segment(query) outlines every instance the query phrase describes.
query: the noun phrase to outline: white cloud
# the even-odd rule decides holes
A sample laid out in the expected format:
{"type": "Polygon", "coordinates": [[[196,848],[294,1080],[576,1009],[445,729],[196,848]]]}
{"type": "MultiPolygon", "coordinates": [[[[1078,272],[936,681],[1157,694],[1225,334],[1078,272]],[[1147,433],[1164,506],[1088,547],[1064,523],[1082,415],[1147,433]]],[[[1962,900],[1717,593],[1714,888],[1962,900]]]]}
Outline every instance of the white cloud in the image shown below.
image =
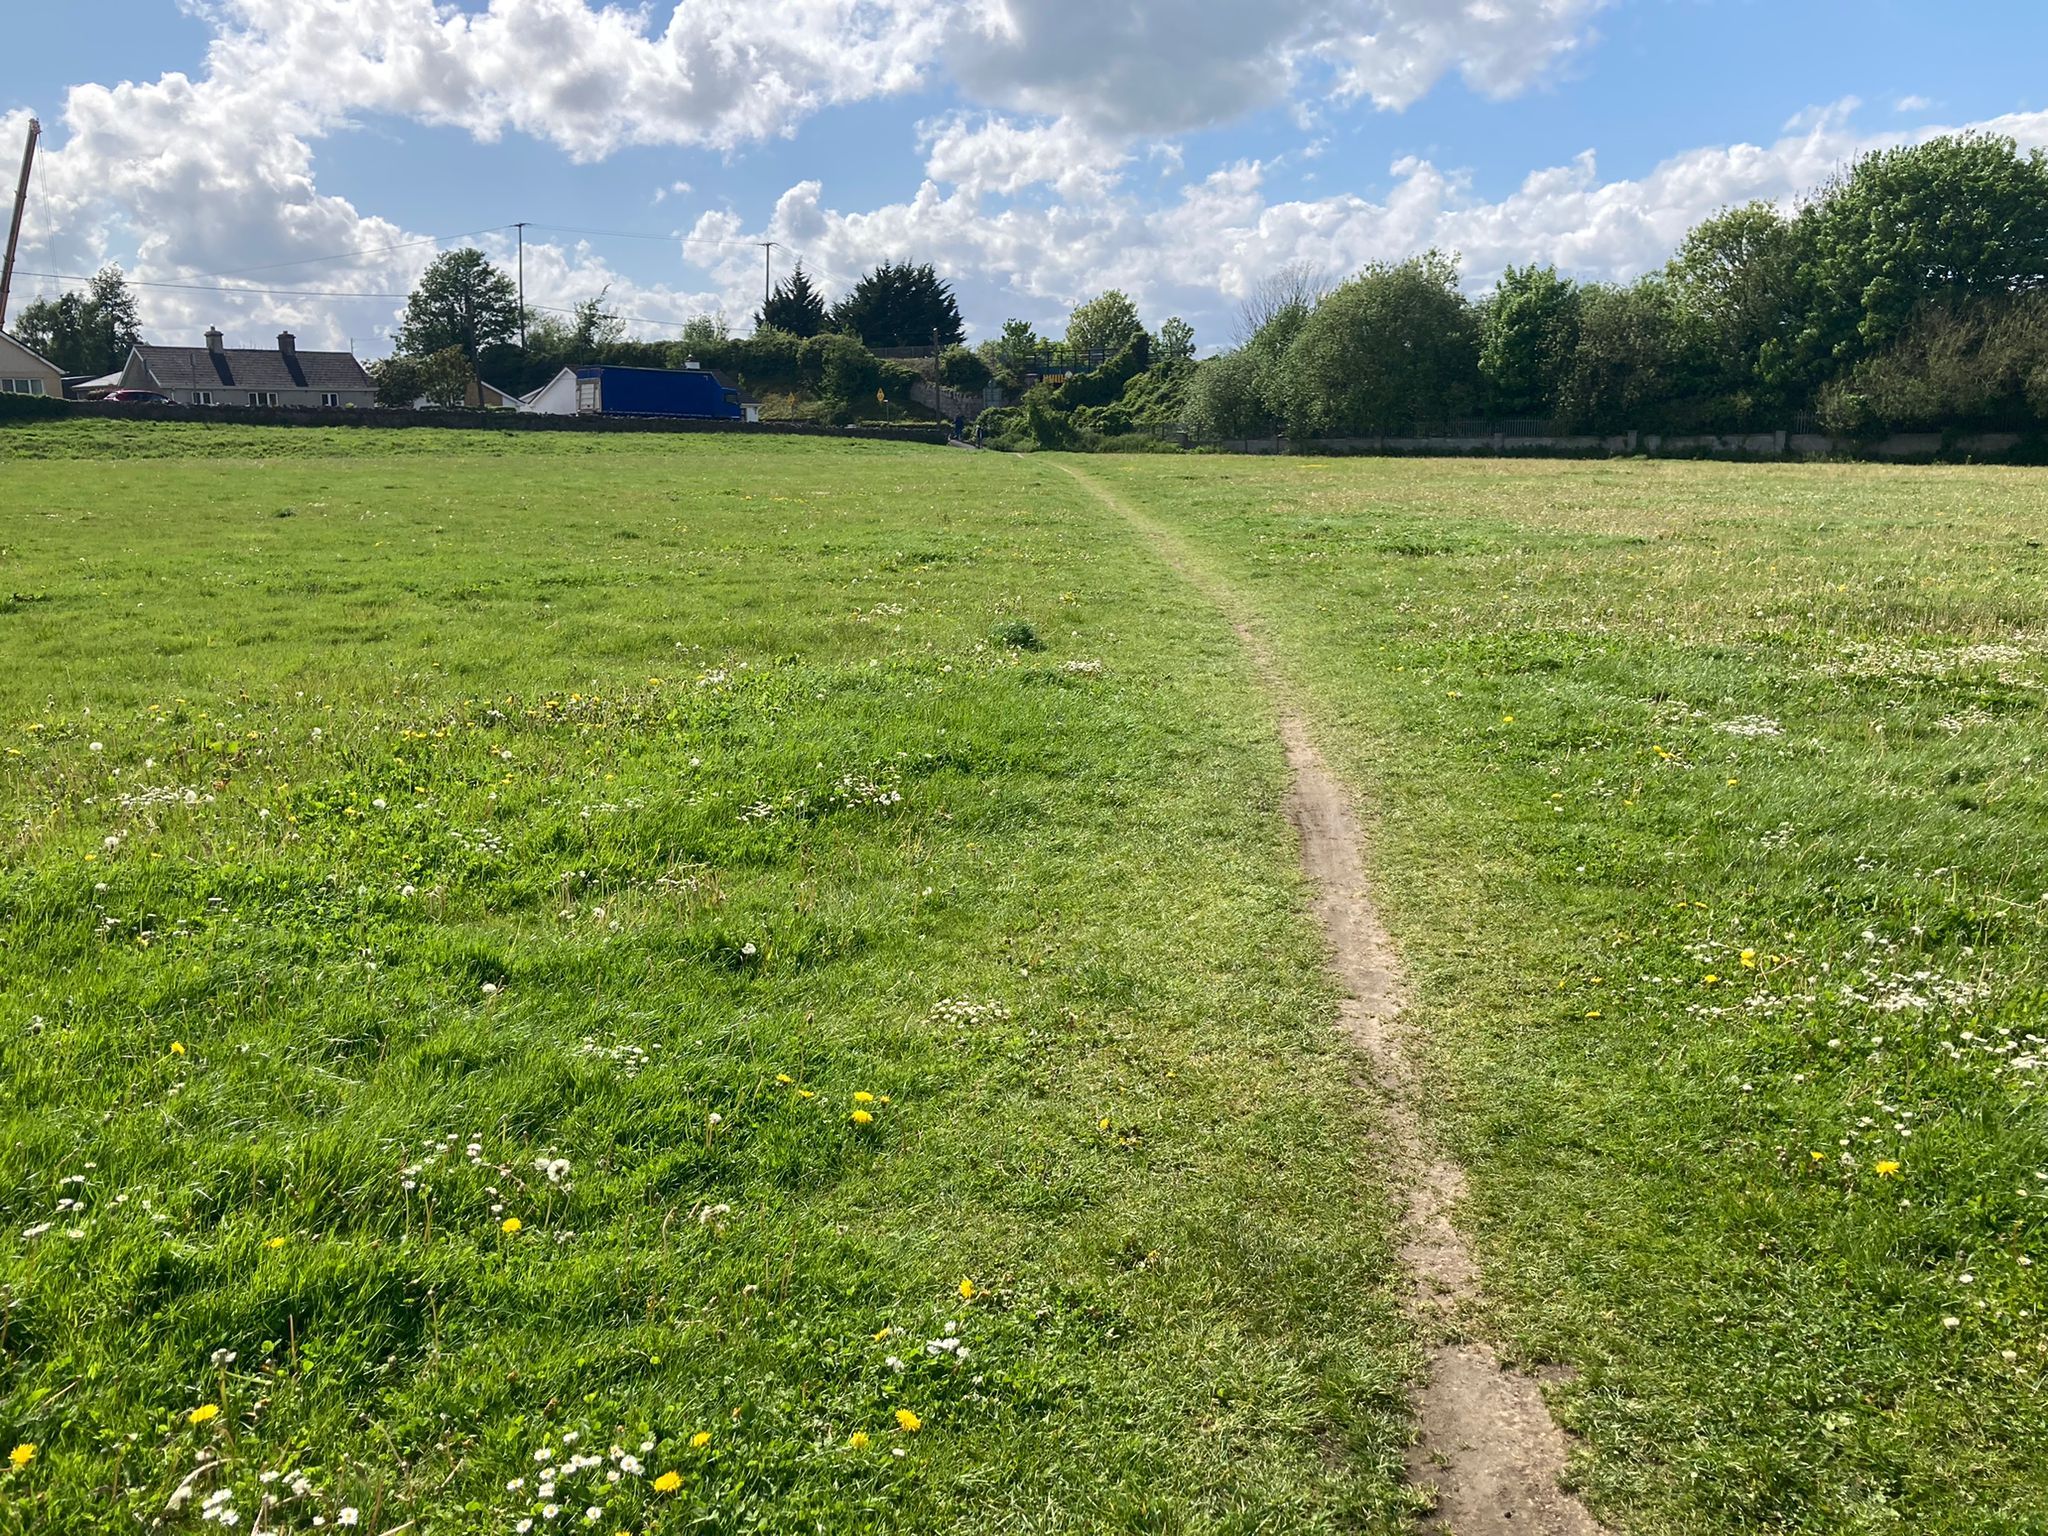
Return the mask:
{"type": "MultiPolygon", "coordinates": [[[[1338,274],[1434,246],[1463,253],[1467,290],[1485,289],[1506,263],[1552,263],[1586,278],[1627,279],[1660,267],[1692,224],[1727,206],[1759,198],[1787,206],[1869,149],[1949,131],[1931,126],[1906,134],[1860,134],[1842,109],[1807,114],[1807,129],[1765,146],[1741,144],[1693,150],[1671,157],[1640,178],[1602,180],[1591,151],[1565,165],[1536,170],[1504,198],[1479,198],[1466,177],[1419,158],[1396,161],[1389,190],[1377,199],[1346,192],[1315,199],[1269,200],[1266,167],[1251,161],[1222,167],[1162,205],[1127,189],[1097,200],[988,205],[971,177],[949,186],[928,178],[910,200],[861,211],[832,209],[819,182],[806,181],[784,193],[763,231],[749,233],[731,214],[701,221],[697,233],[715,239],[773,238],[801,251],[829,287],[840,287],[875,261],[913,256],[934,261],[961,286],[970,316],[990,330],[1008,313],[1051,324],[1077,302],[1112,286],[1131,292],[1154,322],[1175,311],[1207,320],[1215,333],[1232,302],[1268,271],[1300,261],[1338,274]]],[[[2048,144],[2048,112],[2005,116],[1971,126],[2033,144],[2048,144]]],[[[724,282],[743,283],[744,264],[705,245],[698,253],[724,282]]]]}
{"type": "Polygon", "coordinates": [[[1120,140],[1103,138],[1071,118],[1022,124],[992,114],[977,120],[960,113],[919,128],[927,152],[926,175],[937,181],[953,184],[971,195],[1013,195],[1033,186],[1048,186],[1069,201],[1097,201],[1110,194],[1130,156],[1120,140]]]}
{"type": "Polygon", "coordinates": [[[1894,110],[1900,113],[1915,113],[1930,110],[1934,104],[1929,98],[1915,94],[1900,97],[1894,104],[1894,110]]]}
{"type": "Polygon", "coordinates": [[[1214,124],[1287,100],[1319,66],[1338,99],[1365,97],[1384,108],[1402,109],[1455,69],[1476,89],[1498,97],[1523,90],[1584,41],[1590,19],[1604,0],[1463,0],[1186,0],[1170,5],[1141,0],[963,0],[969,24],[950,30],[947,64],[969,94],[994,105],[1037,114],[1074,117],[1100,129],[1137,134],[1169,133],[1214,124]]]}
{"type": "MultiPolygon", "coordinates": [[[[417,234],[316,186],[313,146],[363,113],[391,113],[489,138],[524,133],[583,159],[635,143],[726,148],[787,132],[818,110],[947,78],[969,103],[917,126],[925,178],[911,197],[864,209],[837,208],[815,179],[788,188],[760,230],[731,209],[702,214],[678,248],[703,283],[637,284],[589,247],[529,243],[526,276],[533,301],[567,307],[609,283],[619,312],[670,321],[717,306],[743,318],[760,299],[760,238],[777,240],[835,292],[879,258],[932,260],[959,284],[968,314],[986,327],[1015,312],[1048,322],[1105,286],[1127,288],[1154,314],[1217,315],[1265,271],[1299,260],[1338,272],[1433,245],[1464,251],[1469,285],[1483,287],[1506,261],[1551,261],[1589,276],[1626,277],[1658,265],[1697,218],[1753,196],[1787,203],[1868,147],[1940,131],[1858,132],[1853,101],[1803,112],[1774,144],[1709,147],[1675,155],[1639,178],[1602,181],[1594,155],[1533,172],[1507,196],[1482,198],[1457,168],[1415,158],[1395,163],[1386,192],[1274,200],[1268,189],[1277,161],[1228,164],[1188,181],[1179,131],[1285,101],[1312,125],[1328,120],[1315,90],[1398,109],[1454,71],[1480,92],[1511,93],[1545,77],[1584,40],[1601,0],[1189,0],[1171,7],[1140,0],[708,0],[627,8],[575,0],[496,0],[464,8],[435,0],[213,0],[202,8],[219,32],[199,76],[73,89],[47,144],[25,239],[25,268],[80,273],[117,254],[144,280],[260,282],[309,295],[143,290],[146,323],[166,339],[192,338],[209,323],[259,337],[289,323],[312,345],[354,339],[373,352],[397,316],[393,298],[329,299],[325,293],[403,294],[434,252],[417,234]]],[[[2048,114],[2022,114],[1978,126],[2048,143],[2048,114]]],[[[1312,159],[1325,141],[1310,128],[1298,153],[1312,159]]],[[[656,203],[690,192],[679,179],[655,195],[656,203]]]]}

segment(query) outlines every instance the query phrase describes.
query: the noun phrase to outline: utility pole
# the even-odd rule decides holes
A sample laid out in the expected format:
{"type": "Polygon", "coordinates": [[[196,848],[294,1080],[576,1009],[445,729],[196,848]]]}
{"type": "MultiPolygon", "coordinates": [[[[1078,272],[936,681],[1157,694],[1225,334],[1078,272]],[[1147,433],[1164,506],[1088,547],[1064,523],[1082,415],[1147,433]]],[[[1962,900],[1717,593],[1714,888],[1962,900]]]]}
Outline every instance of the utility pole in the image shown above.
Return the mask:
{"type": "Polygon", "coordinates": [[[27,139],[4,259],[0,266],[0,327],[5,323],[18,244],[25,215],[25,210],[34,158],[41,130],[40,121],[32,117],[29,122],[27,139]]]}
{"type": "Polygon", "coordinates": [[[520,331],[522,352],[527,349],[527,319],[524,280],[524,229],[528,226],[524,221],[514,224],[518,234],[518,274],[520,331]]]}
{"type": "Polygon", "coordinates": [[[772,299],[772,251],[778,243],[771,241],[756,242],[764,251],[764,295],[763,318],[765,323],[767,308],[772,299]]]}

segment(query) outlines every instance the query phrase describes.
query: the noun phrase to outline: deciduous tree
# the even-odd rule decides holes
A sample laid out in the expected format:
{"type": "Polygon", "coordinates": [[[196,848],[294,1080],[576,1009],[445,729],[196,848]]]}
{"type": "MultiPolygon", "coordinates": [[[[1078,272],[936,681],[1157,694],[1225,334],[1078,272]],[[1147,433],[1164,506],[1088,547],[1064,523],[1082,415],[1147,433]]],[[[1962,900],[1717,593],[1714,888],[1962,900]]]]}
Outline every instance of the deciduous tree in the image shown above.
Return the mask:
{"type": "Polygon", "coordinates": [[[74,291],[26,305],[17,316],[12,334],[68,375],[104,375],[122,367],[133,347],[142,339],[137,303],[119,266],[104,266],[89,282],[83,293],[74,291]]]}
{"type": "Polygon", "coordinates": [[[519,333],[520,317],[517,289],[512,279],[496,268],[480,250],[466,247],[441,254],[430,264],[410,296],[395,342],[398,352],[424,358],[454,346],[473,366],[484,348],[507,342],[519,333]]]}

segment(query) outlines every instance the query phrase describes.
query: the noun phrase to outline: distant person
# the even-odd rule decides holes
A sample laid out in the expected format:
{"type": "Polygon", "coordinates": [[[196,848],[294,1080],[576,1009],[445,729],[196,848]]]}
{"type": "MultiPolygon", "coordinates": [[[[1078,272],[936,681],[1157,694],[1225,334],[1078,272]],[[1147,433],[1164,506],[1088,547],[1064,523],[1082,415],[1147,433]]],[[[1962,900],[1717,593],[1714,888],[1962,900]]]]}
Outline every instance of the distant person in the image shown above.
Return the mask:
{"type": "Polygon", "coordinates": [[[963,440],[965,436],[965,421],[964,414],[956,413],[952,426],[952,435],[957,440],[963,440]]]}
{"type": "Polygon", "coordinates": [[[978,418],[974,424],[973,443],[975,447],[979,448],[983,445],[985,433],[985,424],[978,418]]]}

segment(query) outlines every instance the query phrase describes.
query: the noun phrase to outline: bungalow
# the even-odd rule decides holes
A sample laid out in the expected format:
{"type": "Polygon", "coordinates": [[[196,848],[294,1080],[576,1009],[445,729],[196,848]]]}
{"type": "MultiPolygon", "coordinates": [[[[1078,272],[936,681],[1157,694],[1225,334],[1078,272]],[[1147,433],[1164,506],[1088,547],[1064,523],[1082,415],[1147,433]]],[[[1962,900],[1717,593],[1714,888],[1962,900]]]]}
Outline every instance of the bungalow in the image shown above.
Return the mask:
{"type": "Polygon", "coordinates": [[[334,408],[339,407],[370,408],[376,405],[376,388],[356,358],[348,352],[301,352],[292,333],[280,333],[275,349],[227,349],[219,329],[208,330],[205,347],[176,347],[139,344],[133,348],[121,375],[120,387],[158,391],[183,406],[334,408]]]}
{"type": "Polygon", "coordinates": [[[0,332],[0,394],[38,396],[61,399],[64,393],[60,369],[4,332],[0,332]]]}
{"type": "MultiPolygon", "coordinates": [[[[463,407],[470,409],[520,411],[523,407],[521,399],[488,382],[472,378],[467,385],[463,407]]],[[[424,396],[413,401],[413,409],[423,410],[444,408],[424,396]]]]}

